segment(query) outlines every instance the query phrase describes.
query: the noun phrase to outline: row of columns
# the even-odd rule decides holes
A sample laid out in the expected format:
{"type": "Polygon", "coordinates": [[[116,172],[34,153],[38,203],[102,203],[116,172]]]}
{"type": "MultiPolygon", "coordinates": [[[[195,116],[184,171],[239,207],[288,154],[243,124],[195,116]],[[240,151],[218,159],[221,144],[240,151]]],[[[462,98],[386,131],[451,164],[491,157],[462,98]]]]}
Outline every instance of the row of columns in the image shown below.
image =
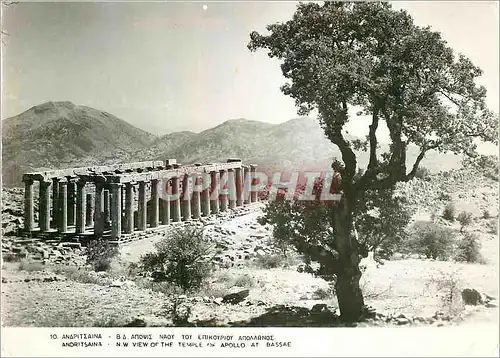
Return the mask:
{"type": "MultiPolygon", "coordinates": [[[[111,226],[111,237],[118,238],[122,233],[131,234],[134,230],[134,183],[113,183],[95,182],[95,194],[85,192],[88,187],[84,181],[63,178],[40,182],[39,193],[39,228],[41,232],[51,231],[50,198],[50,189],[52,185],[52,228],[62,233],[68,232],[68,226],[75,226],[75,232],[81,234],[89,227],[93,227],[95,235],[101,236],[107,227],[111,226]]],[[[199,189],[199,177],[192,182],[188,173],[182,177],[182,194],[180,188],[180,177],[175,177],[169,180],[171,195],[175,198],[170,201],[160,197],[160,180],[151,180],[150,213],[147,207],[146,181],[138,181],[138,192],[137,229],[143,232],[147,227],[149,213],[149,226],[153,227],[183,220],[196,219],[240,206],[257,200],[257,192],[251,192],[245,199],[243,191],[244,167],[226,170],[210,172],[210,185],[201,190],[193,190],[192,183],[199,189]],[[230,194],[219,194],[220,182],[228,184],[230,194]]],[[[34,231],[33,180],[25,180],[25,231],[34,231]]],[[[255,168],[250,167],[250,178],[255,168]]]]}

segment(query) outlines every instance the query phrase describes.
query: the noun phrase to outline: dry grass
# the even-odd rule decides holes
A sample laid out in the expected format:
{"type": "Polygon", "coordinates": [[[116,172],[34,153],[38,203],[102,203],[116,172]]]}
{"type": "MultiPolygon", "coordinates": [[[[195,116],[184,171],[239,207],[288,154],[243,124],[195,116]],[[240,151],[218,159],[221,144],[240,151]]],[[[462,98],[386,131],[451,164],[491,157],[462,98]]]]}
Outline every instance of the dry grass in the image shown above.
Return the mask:
{"type": "Polygon", "coordinates": [[[255,286],[255,281],[252,277],[247,274],[243,274],[245,275],[238,276],[234,281],[234,285],[239,287],[246,288],[251,288],[255,286]]]}
{"type": "Polygon", "coordinates": [[[18,266],[18,270],[20,271],[33,272],[40,272],[46,270],[46,266],[39,262],[21,261],[18,266]]]}
{"type": "Polygon", "coordinates": [[[428,285],[427,287],[433,286],[438,292],[441,302],[441,311],[446,314],[452,317],[455,317],[461,314],[465,308],[461,295],[461,288],[462,284],[457,271],[449,272],[438,271],[435,276],[429,279],[428,285]]]}
{"type": "Polygon", "coordinates": [[[86,284],[107,285],[108,283],[100,277],[94,272],[84,267],[73,266],[67,265],[58,265],[53,269],[56,274],[60,274],[64,276],[69,280],[72,281],[86,284]]]}

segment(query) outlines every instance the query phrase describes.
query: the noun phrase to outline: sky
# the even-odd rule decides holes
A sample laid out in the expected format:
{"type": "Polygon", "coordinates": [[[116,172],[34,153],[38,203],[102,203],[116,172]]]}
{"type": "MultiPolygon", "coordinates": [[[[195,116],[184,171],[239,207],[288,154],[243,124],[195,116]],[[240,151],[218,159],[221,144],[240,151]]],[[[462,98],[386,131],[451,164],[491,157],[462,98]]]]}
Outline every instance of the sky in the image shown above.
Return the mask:
{"type": "MultiPolygon", "coordinates": [[[[18,114],[36,105],[49,101],[69,101],[109,112],[136,126],[156,134],[185,130],[198,132],[215,126],[229,119],[240,118],[278,123],[297,117],[294,100],[282,94],[279,88],[285,81],[281,73],[278,60],[270,59],[263,50],[252,54],[247,48],[250,31],[265,32],[265,25],[290,19],[296,7],[296,2],[178,2],[26,3],[2,8],[3,30],[10,34],[3,39],[2,52],[2,119],[18,114]]],[[[498,2],[436,2],[414,2],[394,2],[393,7],[406,9],[419,25],[428,25],[440,32],[454,50],[467,56],[485,72],[479,82],[487,87],[489,108],[499,113],[499,67],[498,2]]],[[[349,129],[350,134],[364,136],[368,126],[352,125],[349,129]]]]}

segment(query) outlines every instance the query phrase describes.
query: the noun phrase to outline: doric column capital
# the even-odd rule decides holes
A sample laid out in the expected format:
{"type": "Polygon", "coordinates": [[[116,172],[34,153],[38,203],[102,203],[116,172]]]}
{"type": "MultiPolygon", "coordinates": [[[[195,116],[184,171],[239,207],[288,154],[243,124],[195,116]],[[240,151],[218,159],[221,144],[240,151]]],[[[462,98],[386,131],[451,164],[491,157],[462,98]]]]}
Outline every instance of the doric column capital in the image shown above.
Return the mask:
{"type": "Polygon", "coordinates": [[[35,179],[36,178],[34,178],[30,175],[23,175],[22,181],[26,184],[30,185],[34,183],[35,179]]]}

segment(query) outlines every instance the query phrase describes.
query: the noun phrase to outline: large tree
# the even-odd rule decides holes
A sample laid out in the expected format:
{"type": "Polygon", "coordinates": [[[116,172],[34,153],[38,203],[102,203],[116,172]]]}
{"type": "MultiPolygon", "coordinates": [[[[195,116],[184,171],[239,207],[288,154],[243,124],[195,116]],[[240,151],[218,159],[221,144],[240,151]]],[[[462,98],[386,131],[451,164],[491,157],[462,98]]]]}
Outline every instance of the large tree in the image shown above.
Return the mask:
{"type": "Polygon", "coordinates": [[[450,152],[472,156],[476,154],[476,139],[497,143],[497,119],[485,104],[486,89],[475,84],[475,80],[483,72],[462,54],[456,55],[439,33],[427,27],[417,26],[407,12],[393,10],[390,4],[371,2],[299,3],[291,21],[267,25],[268,34],[250,33],[250,51],[265,49],[270,57],[280,59],[282,72],[287,81],[281,88],[283,93],[295,99],[299,114],[307,114],[316,109],[325,135],[340,149],[342,162],[331,165],[341,174],[340,187],[342,199],[329,214],[333,227],[332,239],[324,247],[323,257],[331,261],[336,280],[336,290],[342,319],[357,321],[362,315],[364,302],[359,283],[360,246],[354,234],[353,225],[358,203],[367,191],[390,190],[399,181],[411,180],[428,151],[450,152]],[[351,142],[345,136],[345,126],[350,121],[356,121],[359,115],[370,116],[371,120],[365,141],[351,142]],[[389,133],[390,146],[389,152],[379,153],[378,126],[384,121],[389,133]],[[356,150],[365,148],[369,153],[369,162],[361,175],[356,175],[357,163],[356,150]],[[407,168],[406,152],[409,145],[419,146],[420,152],[414,163],[407,168]],[[351,116],[351,109],[359,110],[356,116],[351,116]]]}

